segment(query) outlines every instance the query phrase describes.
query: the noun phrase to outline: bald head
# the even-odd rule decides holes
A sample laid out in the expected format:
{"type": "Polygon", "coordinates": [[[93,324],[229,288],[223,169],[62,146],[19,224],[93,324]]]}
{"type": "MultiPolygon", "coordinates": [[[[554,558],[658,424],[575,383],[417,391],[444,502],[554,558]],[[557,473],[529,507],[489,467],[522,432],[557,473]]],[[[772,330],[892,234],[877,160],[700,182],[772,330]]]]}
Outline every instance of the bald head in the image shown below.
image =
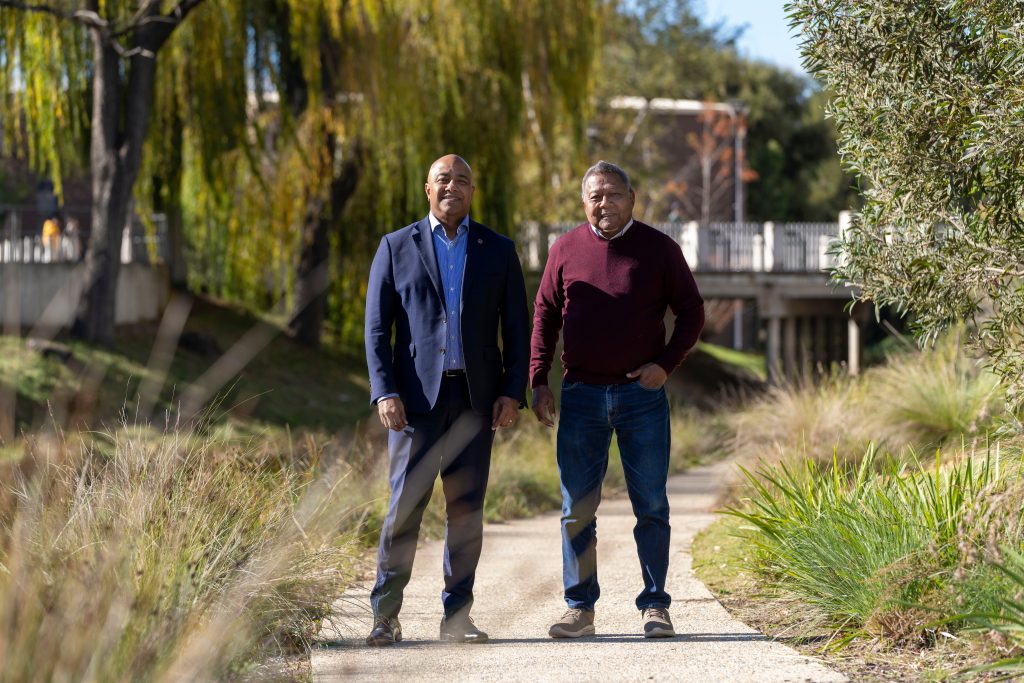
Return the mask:
{"type": "Polygon", "coordinates": [[[427,182],[431,181],[436,173],[441,169],[452,169],[457,166],[467,172],[472,181],[472,170],[467,161],[457,154],[449,154],[439,158],[432,163],[428,172],[427,182]]]}
{"type": "Polygon", "coordinates": [[[437,159],[430,167],[425,185],[425,190],[430,204],[431,212],[445,227],[448,232],[453,235],[459,224],[469,212],[474,189],[472,170],[467,162],[461,157],[455,154],[450,154],[437,159]]]}

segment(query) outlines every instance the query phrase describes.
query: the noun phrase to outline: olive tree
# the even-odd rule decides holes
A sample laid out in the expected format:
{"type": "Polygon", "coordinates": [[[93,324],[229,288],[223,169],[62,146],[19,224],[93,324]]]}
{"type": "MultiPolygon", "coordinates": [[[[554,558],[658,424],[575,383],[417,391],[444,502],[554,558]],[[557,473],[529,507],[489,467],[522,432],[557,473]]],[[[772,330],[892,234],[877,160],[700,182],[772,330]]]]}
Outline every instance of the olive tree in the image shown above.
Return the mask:
{"type": "Polygon", "coordinates": [[[843,265],[835,272],[838,279],[857,285],[860,298],[911,314],[920,339],[927,343],[949,325],[963,320],[971,324],[974,342],[987,354],[994,370],[1003,378],[1013,405],[1024,403],[1024,82],[1024,4],[1016,0],[794,0],[786,5],[793,23],[802,31],[802,47],[807,66],[836,94],[829,108],[838,130],[840,152],[847,166],[859,176],[866,204],[843,239],[843,265]]]}

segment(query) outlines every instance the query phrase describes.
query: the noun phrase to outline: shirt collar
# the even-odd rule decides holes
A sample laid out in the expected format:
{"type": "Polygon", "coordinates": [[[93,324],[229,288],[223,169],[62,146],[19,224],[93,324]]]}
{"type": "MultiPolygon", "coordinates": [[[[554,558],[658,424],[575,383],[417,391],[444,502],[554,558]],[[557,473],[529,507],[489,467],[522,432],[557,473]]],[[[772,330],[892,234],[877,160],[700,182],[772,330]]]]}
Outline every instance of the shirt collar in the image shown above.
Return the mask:
{"type": "Polygon", "coordinates": [[[607,241],[618,239],[626,234],[635,221],[631,218],[621,231],[620,231],[611,238],[607,238],[602,234],[598,228],[592,225],[590,226],[594,233],[600,238],[607,241]]]}
{"type": "MultiPolygon", "coordinates": [[[[440,221],[434,216],[432,212],[428,212],[428,218],[432,232],[437,233],[439,229],[444,232],[444,227],[440,221]]],[[[457,229],[457,237],[468,229],[469,215],[467,214],[460,223],[457,229]]],[[[445,232],[445,237],[448,237],[445,232]]]]}

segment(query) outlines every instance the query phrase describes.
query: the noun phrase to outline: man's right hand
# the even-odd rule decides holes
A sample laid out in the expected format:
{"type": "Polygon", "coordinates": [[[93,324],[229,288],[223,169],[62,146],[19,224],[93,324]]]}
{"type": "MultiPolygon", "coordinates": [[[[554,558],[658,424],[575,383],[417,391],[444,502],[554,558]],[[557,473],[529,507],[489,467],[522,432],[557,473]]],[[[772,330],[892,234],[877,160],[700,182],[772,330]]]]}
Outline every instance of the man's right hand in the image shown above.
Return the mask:
{"type": "Polygon", "coordinates": [[[534,388],[532,392],[532,399],[531,401],[532,409],[538,420],[546,426],[550,427],[554,427],[555,423],[555,402],[553,394],[548,386],[542,385],[534,388]]]}
{"type": "Polygon", "coordinates": [[[402,431],[407,425],[406,416],[403,401],[398,397],[382,398],[377,403],[379,417],[382,424],[387,428],[394,431],[402,431]]]}

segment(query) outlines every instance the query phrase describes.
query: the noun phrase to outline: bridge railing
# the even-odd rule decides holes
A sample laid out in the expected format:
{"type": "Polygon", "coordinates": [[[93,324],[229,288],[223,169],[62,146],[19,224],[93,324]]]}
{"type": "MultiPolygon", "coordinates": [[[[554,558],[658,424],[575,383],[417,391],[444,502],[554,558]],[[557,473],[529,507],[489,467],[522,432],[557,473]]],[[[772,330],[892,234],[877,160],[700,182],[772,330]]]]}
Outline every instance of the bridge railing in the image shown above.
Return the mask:
{"type": "MultiPolygon", "coordinates": [[[[87,209],[66,207],[60,211],[57,232],[45,232],[43,226],[49,215],[32,207],[22,206],[0,205],[0,263],[50,264],[78,262],[83,258],[89,237],[89,213],[87,209]]],[[[166,222],[164,214],[153,214],[151,221],[156,230],[148,231],[137,216],[124,229],[120,256],[122,263],[165,263],[167,259],[166,222]]]]}
{"type": "MultiPolygon", "coordinates": [[[[833,248],[840,235],[840,223],[755,223],[751,222],[737,223],[720,222],[703,224],[695,222],[666,222],[652,225],[670,236],[679,244],[690,267],[697,272],[781,272],[806,273],[827,271],[836,265],[833,248]]],[[[549,226],[528,222],[519,233],[526,267],[537,270],[543,268],[548,249],[558,237],[575,227],[577,223],[559,223],[549,226]]]]}

